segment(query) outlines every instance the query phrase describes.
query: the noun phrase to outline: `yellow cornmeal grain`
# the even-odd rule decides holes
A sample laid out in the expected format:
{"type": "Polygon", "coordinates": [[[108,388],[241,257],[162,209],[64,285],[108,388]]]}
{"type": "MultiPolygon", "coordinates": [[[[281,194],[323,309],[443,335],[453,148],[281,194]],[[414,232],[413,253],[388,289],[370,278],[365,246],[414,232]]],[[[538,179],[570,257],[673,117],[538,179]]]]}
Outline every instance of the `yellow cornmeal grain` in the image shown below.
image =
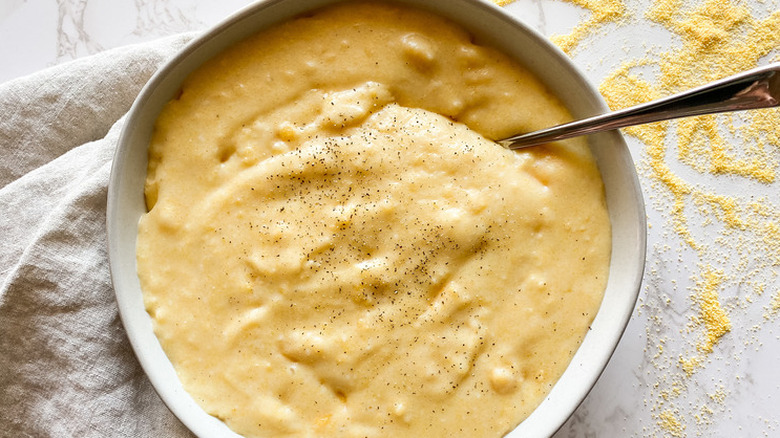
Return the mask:
{"type": "Polygon", "coordinates": [[[700,365],[702,360],[702,356],[695,356],[690,358],[686,358],[680,357],[680,365],[684,372],[685,372],[686,376],[690,377],[696,370],[700,365]]]}
{"type": "Polygon", "coordinates": [[[660,396],[665,400],[669,400],[679,396],[682,392],[683,388],[679,382],[675,382],[675,383],[671,385],[670,389],[661,391],[660,396]]]}
{"type": "Polygon", "coordinates": [[[511,3],[516,0],[491,0],[491,1],[499,6],[503,6],[507,5],[511,3]]]}
{"type": "Polygon", "coordinates": [[[780,292],[779,290],[773,299],[770,308],[771,312],[776,313],[780,311],[780,292]]]}
{"type": "Polygon", "coordinates": [[[724,281],[723,273],[705,267],[704,277],[697,283],[696,298],[700,308],[699,315],[699,320],[706,327],[705,340],[699,344],[699,349],[706,353],[711,353],[715,345],[721,337],[731,330],[731,323],[728,316],[720,304],[718,291],[724,281]]]}
{"type": "MultiPolygon", "coordinates": [[[[649,12],[649,18],[660,23],[683,39],[683,48],[662,55],[658,64],[661,72],[654,87],[666,94],[688,89],[755,67],[759,61],[780,45],[780,12],[776,12],[763,20],[754,20],[746,8],[729,2],[708,0],[686,14],[681,11],[667,13],[649,12]]],[[[714,174],[733,174],[766,183],[774,182],[777,163],[767,147],[780,147],[777,135],[779,112],[775,109],[752,112],[745,116],[749,121],[742,130],[745,136],[744,158],[738,156],[718,125],[716,116],[702,116],[679,121],[677,128],[678,159],[700,171],[707,171],[714,174]]]]}
{"type": "Polygon", "coordinates": [[[724,387],[720,386],[716,391],[710,394],[709,395],[710,399],[718,403],[723,404],[726,400],[726,392],[724,387]]]}
{"type": "Polygon", "coordinates": [[[775,180],[775,172],[773,168],[767,165],[766,157],[754,148],[751,158],[745,159],[736,158],[732,146],[721,133],[720,126],[715,115],[709,115],[679,120],[678,125],[678,155],[681,160],[701,172],[709,172],[713,174],[733,174],[748,178],[753,178],[761,182],[770,183],[775,180]]]}
{"type": "Polygon", "coordinates": [[[626,8],[623,0],[571,0],[571,2],[590,11],[591,15],[588,19],[578,24],[574,28],[569,34],[552,37],[552,41],[562,49],[565,53],[571,53],[579,44],[584,38],[598,29],[606,23],[618,20],[624,17],[626,13],[626,8]]]}
{"type": "Polygon", "coordinates": [[[685,427],[679,420],[673,411],[669,409],[662,411],[659,417],[659,425],[668,433],[672,436],[676,438],[680,438],[684,436],[685,427]]]}
{"type": "MultiPolygon", "coordinates": [[[[644,125],[626,128],[624,131],[638,138],[647,145],[646,149],[649,165],[653,177],[657,179],[669,189],[669,193],[673,198],[672,218],[674,225],[674,229],[692,248],[699,248],[698,243],[691,237],[684,211],[687,196],[693,191],[693,187],[673,172],[666,162],[666,138],[669,122],[658,122],[644,125]]],[[[598,89],[612,109],[629,107],[661,97],[661,93],[649,83],[638,77],[629,73],[631,69],[641,63],[626,63],[606,78],[598,89]]]]}
{"type": "Polygon", "coordinates": [[[712,424],[712,419],[714,412],[712,408],[707,405],[703,405],[699,407],[699,412],[694,415],[694,418],[699,425],[707,425],[712,424]]]}
{"type": "Polygon", "coordinates": [[[671,20],[672,18],[679,10],[682,4],[682,0],[655,0],[652,5],[645,15],[649,19],[659,22],[663,22],[671,20]]]}
{"type": "MultiPolygon", "coordinates": [[[[650,299],[657,307],[643,306],[650,316],[647,332],[648,351],[658,351],[651,359],[658,381],[649,385],[655,397],[652,410],[665,412],[656,418],[657,435],[680,435],[689,419],[695,419],[699,437],[709,435],[715,410],[707,403],[718,402],[723,410],[727,392],[721,388],[714,397],[695,395],[701,379],[693,376],[697,370],[725,357],[717,342],[730,330],[751,331],[750,337],[758,331],[748,318],[748,311],[757,305],[765,306],[764,318],[774,321],[780,310],[780,293],[766,286],[778,282],[780,261],[780,199],[776,196],[751,196],[751,183],[769,187],[776,183],[780,159],[780,108],[739,113],[705,116],[624,129],[645,144],[640,169],[649,180],[652,204],[667,215],[670,234],[662,233],[662,238],[679,237],[685,247],[658,244],[655,248],[665,259],[658,264],[683,262],[683,254],[692,252],[699,261],[696,266],[681,268],[695,284],[690,304],[683,310],[697,322],[678,333],[672,332],[668,299],[650,299]],[[723,181],[726,188],[747,186],[744,190],[720,191],[696,181],[723,181]],[[724,309],[720,303],[723,296],[741,304],[724,309]],[[680,387],[695,381],[697,385],[681,394],[680,387]],[[681,346],[666,341],[679,338],[681,346]]],[[[765,6],[765,2],[656,0],[645,9],[625,11],[624,17],[642,17],[668,31],[673,38],[670,50],[660,53],[648,52],[644,58],[626,60],[606,76],[599,89],[612,109],[620,109],[685,90],[780,59],[780,11],[765,6]],[[765,9],[761,16],[752,8],[765,9]]],[[[592,28],[589,35],[575,34],[555,39],[566,52],[594,33],[592,28]]],[[[654,267],[649,270],[648,295],[662,290],[653,284],[669,281],[654,267]]],[[[738,382],[738,377],[725,375],[729,382],[738,382]]],[[[589,19],[579,25],[586,28],[589,19]]]]}

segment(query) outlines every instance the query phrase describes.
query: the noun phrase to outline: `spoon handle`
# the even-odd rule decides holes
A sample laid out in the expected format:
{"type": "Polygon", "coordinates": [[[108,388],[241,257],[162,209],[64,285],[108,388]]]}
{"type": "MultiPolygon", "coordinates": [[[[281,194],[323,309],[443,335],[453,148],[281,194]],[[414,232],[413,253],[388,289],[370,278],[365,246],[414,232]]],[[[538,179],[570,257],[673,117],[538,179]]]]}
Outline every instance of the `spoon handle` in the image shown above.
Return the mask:
{"type": "Polygon", "coordinates": [[[744,110],[774,107],[780,105],[780,63],[776,63],[745,72],[675,95],[618,111],[608,113],[526,134],[513,136],[497,142],[510,149],[518,149],[592,133],[647,123],[684,117],[744,110]]]}

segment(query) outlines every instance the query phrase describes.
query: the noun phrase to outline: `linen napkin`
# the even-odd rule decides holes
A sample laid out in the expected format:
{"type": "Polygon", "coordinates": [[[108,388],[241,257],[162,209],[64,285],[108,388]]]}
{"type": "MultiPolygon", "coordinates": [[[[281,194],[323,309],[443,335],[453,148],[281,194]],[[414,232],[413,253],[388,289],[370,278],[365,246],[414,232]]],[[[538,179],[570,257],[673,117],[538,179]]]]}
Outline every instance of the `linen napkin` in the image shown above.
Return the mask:
{"type": "Polygon", "coordinates": [[[0,325],[0,437],[188,437],[192,436],[161,402],[137,362],[120,321],[108,270],[105,222],[107,186],[112,158],[124,116],[141,88],[160,65],[192,38],[190,33],[110,51],[62,65],[0,85],[0,325]]]}

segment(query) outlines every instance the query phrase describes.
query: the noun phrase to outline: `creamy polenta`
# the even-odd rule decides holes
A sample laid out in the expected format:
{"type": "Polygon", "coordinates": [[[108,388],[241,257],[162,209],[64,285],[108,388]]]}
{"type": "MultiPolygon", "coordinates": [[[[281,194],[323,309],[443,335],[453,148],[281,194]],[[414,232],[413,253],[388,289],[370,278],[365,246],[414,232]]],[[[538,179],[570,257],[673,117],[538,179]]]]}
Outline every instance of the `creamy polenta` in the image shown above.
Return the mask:
{"type": "Polygon", "coordinates": [[[156,333],[186,389],[203,408],[246,437],[502,436],[523,420],[538,405],[567,366],[600,305],[608,271],[611,235],[600,174],[582,139],[513,153],[488,140],[565,121],[569,114],[533,77],[500,53],[472,42],[469,33],[429,13],[389,4],[345,3],[284,23],[238,44],[194,72],[159,116],[150,146],[146,194],[148,213],[140,220],[137,250],[138,273],[156,333]]]}

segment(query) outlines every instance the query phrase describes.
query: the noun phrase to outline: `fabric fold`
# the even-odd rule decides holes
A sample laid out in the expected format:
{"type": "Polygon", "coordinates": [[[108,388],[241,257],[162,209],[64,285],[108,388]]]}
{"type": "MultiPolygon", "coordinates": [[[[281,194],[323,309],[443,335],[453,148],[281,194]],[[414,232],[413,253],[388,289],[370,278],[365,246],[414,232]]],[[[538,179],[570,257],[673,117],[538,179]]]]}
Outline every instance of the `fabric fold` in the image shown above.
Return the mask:
{"type": "Polygon", "coordinates": [[[0,437],[185,437],[192,436],[159,399],[134,356],[120,320],[109,273],[106,245],[106,195],[111,163],[126,112],[145,83],[160,66],[193,37],[189,34],[109,51],[52,68],[0,85],[0,155],[0,235],[4,241],[0,248],[0,407],[0,437]]]}

